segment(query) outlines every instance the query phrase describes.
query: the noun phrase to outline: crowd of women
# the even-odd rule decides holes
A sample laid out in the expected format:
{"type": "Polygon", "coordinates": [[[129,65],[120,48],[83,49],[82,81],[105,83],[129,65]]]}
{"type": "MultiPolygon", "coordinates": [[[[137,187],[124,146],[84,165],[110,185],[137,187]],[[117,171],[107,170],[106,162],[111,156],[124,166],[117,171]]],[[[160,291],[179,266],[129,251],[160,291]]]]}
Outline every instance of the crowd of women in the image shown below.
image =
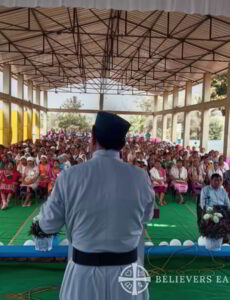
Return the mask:
{"type": "Polygon", "coordinates": [[[217,151],[206,152],[204,148],[198,149],[195,147],[185,147],[167,142],[154,143],[153,141],[146,141],[142,138],[137,141],[135,139],[129,142],[124,149],[123,155],[123,159],[128,162],[146,169],[147,170],[152,181],[153,187],[159,200],[159,205],[166,205],[165,194],[170,188],[176,195],[179,204],[184,204],[184,194],[188,192],[195,195],[200,194],[202,188],[210,183],[211,178],[214,173],[218,173],[222,178],[223,186],[230,194],[230,175],[229,166],[224,157],[217,151]]]}
{"type": "Polygon", "coordinates": [[[31,206],[33,197],[39,198],[45,200],[52,190],[56,180],[62,170],[68,169],[73,165],[86,161],[89,157],[89,137],[83,137],[79,138],[75,136],[69,136],[62,133],[56,133],[55,131],[51,131],[49,135],[40,140],[36,140],[36,144],[29,140],[25,142],[12,145],[8,148],[6,148],[0,145],[0,206],[2,210],[6,210],[12,197],[21,202],[23,207],[31,206]]]}
{"type": "MultiPolygon", "coordinates": [[[[12,197],[20,201],[23,207],[31,206],[33,198],[38,197],[45,200],[51,192],[57,178],[62,170],[68,169],[72,166],[86,161],[91,158],[90,145],[90,136],[86,134],[79,136],[75,134],[68,135],[63,132],[58,132],[51,130],[48,135],[39,140],[34,143],[30,140],[12,145],[7,148],[0,146],[0,192],[1,202],[0,206],[2,210],[6,209],[12,197]]],[[[120,154],[121,159],[126,162],[145,169],[149,174],[160,205],[166,205],[165,194],[170,188],[178,196],[178,203],[184,204],[184,194],[188,192],[195,194],[199,194],[203,186],[209,184],[212,174],[216,173],[220,174],[223,179],[223,186],[230,192],[230,175],[229,166],[222,155],[217,151],[211,151],[207,154],[204,149],[199,149],[187,147],[186,149],[181,146],[167,142],[157,142],[149,139],[139,138],[128,138],[125,146],[120,154]]]]}

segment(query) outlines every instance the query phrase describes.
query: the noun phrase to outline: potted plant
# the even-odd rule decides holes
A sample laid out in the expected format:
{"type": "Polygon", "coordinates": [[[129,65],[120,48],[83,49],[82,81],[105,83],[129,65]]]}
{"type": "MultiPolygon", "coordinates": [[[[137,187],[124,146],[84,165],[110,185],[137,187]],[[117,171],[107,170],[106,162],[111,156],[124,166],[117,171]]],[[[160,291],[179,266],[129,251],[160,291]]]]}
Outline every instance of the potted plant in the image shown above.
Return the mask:
{"type": "Polygon", "coordinates": [[[205,246],[207,250],[217,251],[221,249],[222,241],[223,243],[223,238],[225,238],[230,231],[230,226],[228,221],[224,219],[222,214],[216,211],[212,207],[208,207],[200,222],[199,226],[199,230],[202,236],[204,236],[206,240],[205,246]]]}

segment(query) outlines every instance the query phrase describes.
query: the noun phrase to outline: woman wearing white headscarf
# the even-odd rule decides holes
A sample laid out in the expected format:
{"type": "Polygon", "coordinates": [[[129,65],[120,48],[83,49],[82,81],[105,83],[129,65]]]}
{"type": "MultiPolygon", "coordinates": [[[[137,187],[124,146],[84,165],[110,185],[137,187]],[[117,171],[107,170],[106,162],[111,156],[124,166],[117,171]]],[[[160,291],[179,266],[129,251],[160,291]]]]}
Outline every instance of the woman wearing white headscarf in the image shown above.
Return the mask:
{"type": "Polygon", "coordinates": [[[34,158],[32,157],[28,157],[27,160],[27,165],[25,169],[23,179],[22,177],[21,192],[24,197],[25,195],[25,199],[22,207],[31,206],[32,203],[31,200],[30,200],[32,196],[34,191],[36,190],[39,184],[39,171],[37,167],[35,166],[34,165],[34,158]]]}

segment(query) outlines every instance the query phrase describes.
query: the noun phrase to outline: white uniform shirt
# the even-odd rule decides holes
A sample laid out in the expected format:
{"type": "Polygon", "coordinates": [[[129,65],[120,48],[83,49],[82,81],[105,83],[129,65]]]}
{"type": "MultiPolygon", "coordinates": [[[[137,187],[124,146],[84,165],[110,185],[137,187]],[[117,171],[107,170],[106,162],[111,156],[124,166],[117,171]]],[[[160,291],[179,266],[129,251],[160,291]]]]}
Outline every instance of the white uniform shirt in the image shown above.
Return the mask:
{"type": "Polygon", "coordinates": [[[178,178],[184,180],[186,180],[188,176],[187,171],[187,169],[186,168],[182,166],[182,167],[180,170],[177,166],[173,166],[170,171],[170,175],[174,177],[174,178],[178,178]]]}
{"type": "Polygon", "coordinates": [[[37,166],[38,165],[40,164],[40,160],[38,156],[37,156],[35,160],[37,166]]]}
{"type": "Polygon", "coordinates": [[[226,163],[225,161],[223,166],[220,166],[217,168],[221,170],[223,174],[227,171],[229,170],[229,166],[227,162],[226,163]]]}
{"type": "Polygon", "coordinates": [[[154,167],[150,170],[150,172],[152,179],[159,180],[165,180],[165,177],[161,177],[160,174],[159,170],[154,167]]]}
{"type": "Polygon", "coordinates": [[[219,174],[223,179],[223,171],[219,168],[218,168],[215,170],[214,168],[210,168],[209,167],[208,171],[207,175],[208,173],[208,177],[210,180],[213,174],[219,174]]]}
{"type": "MultiPolygon", "coordinates": [[[[100,150],[94,153],[93,158],[85,163],[74,166],[68,170],[61,173],[57,180],[51,195],[41,211],[39,224],[42,230],[49,234],[59,231],[66,224],[68,238],[74,247],[84,252],[126,252],[130,251],[138,246],[143,230],[143,223],[152,218],[154,194],[150,180],[146,171],[123,162],[119,158],[119,152],[100,150]]],[[[122,266],[104,267],[93,267],[77,265],[70,260],[67,267],[60,295],[61,299],[65,300],[82,299],[87,300],[96,299],[94,295],[99,295],[100,300],[135,299],[148,299],[146,294],[131,297],[127,292],[123,291],[118,282],[118,278],[122,270],[122,266]]]]}

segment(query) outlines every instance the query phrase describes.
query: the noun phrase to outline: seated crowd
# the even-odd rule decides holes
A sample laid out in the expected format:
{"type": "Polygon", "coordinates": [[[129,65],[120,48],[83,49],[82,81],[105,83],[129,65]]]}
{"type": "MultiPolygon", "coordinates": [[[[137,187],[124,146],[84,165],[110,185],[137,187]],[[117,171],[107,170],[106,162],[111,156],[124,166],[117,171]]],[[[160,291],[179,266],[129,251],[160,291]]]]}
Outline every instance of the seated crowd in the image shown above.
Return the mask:
{"type": "Polygon", "coordinates": [[[23,207],[31,206],[33,197],[35,196],[45,200],[52,190],[56,180],[62,170],[68,169],[72,166],[86,161],[89,157],[89,138],[87,137],[78,138],[75,136],[70,136],[63,133],[52,131],[47,136],[35,143],[29,140],[25,142],[12,145],[8,148],[0,145],[0,208],[3,210],[7,209],[10,201],[12,197],[17,200],[21,200],[23,207]]]}
{"type": "MultiPolygon", "coordinates": [[[[58,132],[51,130],[48,135],[39,140],[34,143],[30,140],[12,145],[8,149],[0,145],[0,208],[3,210],[7,208],[11,198],[21,199],[23,207],[30,206],[34,196],[46,199],[51,192],[57,178],[62,170],[68,169],[72,166],[86,161],[91,158],[90,147],[90,137],[87,135],[78,136],[73,134],[67,134],[62,131],[58,132]]],[[[178,198],[178,203],[182,204],[185,202],[184,198],[184,194],[188,192],[195,195],[199,195],[203,187],[210,184],[211,180],[213,174],[218,173],[221,179],[221,183],[230,195],[230,172],[228,163],[226,163],[223,156],[217,151],[213,150],[207,153],[203,147],[199,151],[194,147],[185,149],[181,146],[167,142],[162,142],[158,143],[142,138],[128,138],[126,145],[119,154],[124,161],[147,170],[150,177],[160,205],[166,205],[165,194],[170,188],[178,198]]]]}
{"type": "Polygon", "coordinates": [[[166,205],[167,203],[164,199],[165,193],[170,189],[175,193],[178,199],[178,203],[182,204],[185,203],[184,194],[188,192],[194,195],[200,195],[204,186],[211,185],[211,181],[213,174],[219,174],[222,189],[224,189],[230,196],[230,173],[229,166],[222,155],[217,151],[213,150],[207,153],[203,147],[197,151],[196,147],[182,147],[182,146],[167,142],[154,143],[149,141],[146,141],[142,138],[137,141],[134,139],[128,141],[126,146],[123,150],[123,160],[138,166],[144,168],[148,171],[150,177],[160,205],[166,205]]]}

